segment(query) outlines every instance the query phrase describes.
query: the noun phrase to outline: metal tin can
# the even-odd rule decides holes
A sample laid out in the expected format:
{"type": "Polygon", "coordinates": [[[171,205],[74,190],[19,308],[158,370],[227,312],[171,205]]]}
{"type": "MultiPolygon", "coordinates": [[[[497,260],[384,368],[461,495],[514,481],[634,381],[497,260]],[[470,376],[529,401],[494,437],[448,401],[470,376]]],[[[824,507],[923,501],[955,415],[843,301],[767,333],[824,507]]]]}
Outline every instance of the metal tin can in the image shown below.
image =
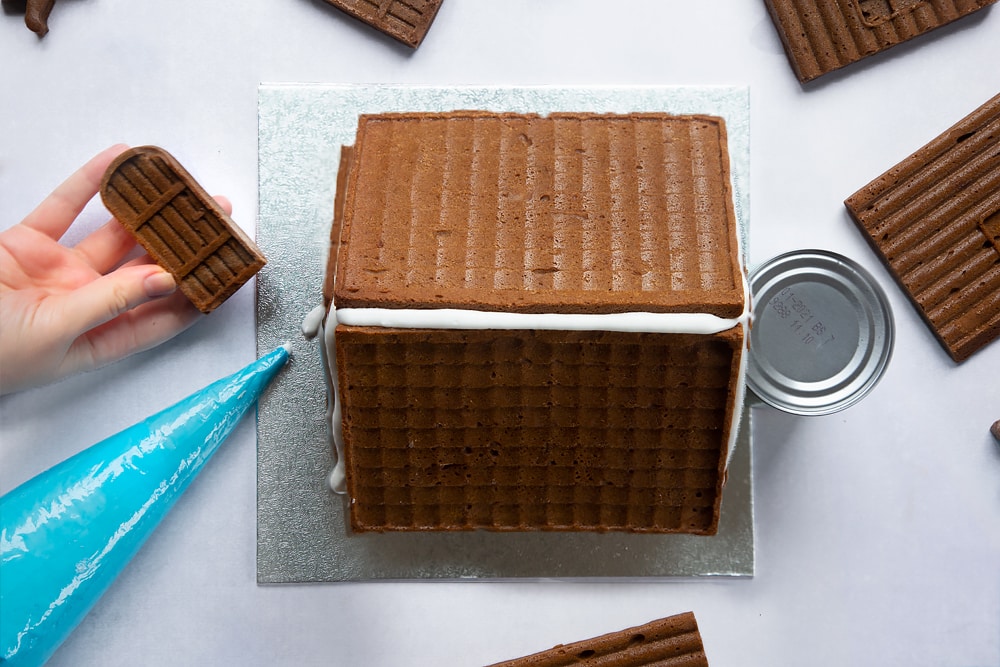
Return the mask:
{"type": "Polygon", "coordinates": [[[754,269],[750,275],[750,287],[754,308],[747,373],[747,385],[761,400],[783,411],[801,415],[829,414],[847,408],[863,398],[879,381],[891,357],[894,337],[893,317],[886,296],[870,274],[850,259],[828,251],[803,250],[783,254],[754,269]]]}

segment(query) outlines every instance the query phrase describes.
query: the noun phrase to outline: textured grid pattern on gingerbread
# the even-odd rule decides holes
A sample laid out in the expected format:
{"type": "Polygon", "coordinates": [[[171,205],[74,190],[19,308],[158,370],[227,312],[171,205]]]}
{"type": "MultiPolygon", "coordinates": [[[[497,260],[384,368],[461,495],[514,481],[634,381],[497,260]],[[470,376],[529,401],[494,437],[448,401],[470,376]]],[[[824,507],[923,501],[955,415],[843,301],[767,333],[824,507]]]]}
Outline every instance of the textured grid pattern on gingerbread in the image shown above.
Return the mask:
{"type": "Polygon", "coordinates": [[[805,82],[956,20],[991,4],[997,0],[765,0],[796,74],[801,81],[805,82]]]}
{"type": "Polygon", "coordinates": [[[361,118],[345,206],[335,301],[338,307],[451,307],[528,312],[616,312],[634,310],[665,312],[707,312],[734,318],[743,311],[743,295],[723,119],[702,116],[557,114],[547,116],[455,112],[444,114],[390,114],[361,118]]]}
{"type": "Polygon", "coordinates": [[[849,198],[845,203],[851,215],[955,361],[964,359],[1000,334],[1000,128],[1000,94],[940,136],[849,198]]]}
{"type": "Polygon", "coordinates": [[[352,524],[355,530],[570,529],[714,533],[717,526],[721,477],[734,399],[732,389],[741,350],[742,328],[718,336],[589,332],[404,330],[337,326],[336,337],[352,524]]]}
{"type": "Polygon", "coordinates": [[[631,667],[659,666],[664,667],[709,667],[703,644],[694,614],[687,612],[631,628],[589,639],[555,647],[535,654],[494,664],[490,667],[568,667],[572,666],[631,667]]]}
{"type": "Polygon", "coordinates": [[[325,1],[391,37],[409,46],[416,48],[421,43],[430,27],[443,0],[325,0],[325,1]]]}
{"type": "Polygon", "coordinates": [[[157,147],[137,147],[125,152],[111,164],[102,184],[101,195],[106,206],[125,227],[130,230],[152,258],[175,276],[181,289],[201,311],[210,312],[250,279],[266,262],[253,243],[241,233],[218,206],[176,161],[172,156],[157,147]]]}

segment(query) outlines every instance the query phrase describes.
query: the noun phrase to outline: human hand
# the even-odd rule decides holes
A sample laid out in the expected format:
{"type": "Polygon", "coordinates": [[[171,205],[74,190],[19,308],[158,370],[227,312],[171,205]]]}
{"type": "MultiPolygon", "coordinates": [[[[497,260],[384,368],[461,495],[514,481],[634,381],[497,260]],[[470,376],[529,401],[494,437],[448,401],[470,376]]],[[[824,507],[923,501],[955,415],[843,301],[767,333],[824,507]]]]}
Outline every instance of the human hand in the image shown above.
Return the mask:
{"type": "MultiPolygon", "coordinates": [[[[0,233],[0,395],[43,384],[83,371],[92,370],[168,340],[196,321],[201,314],[179,290],[172,275],[151,261],[148,255],[125,261],[137,246],[132,235],[113,219],[70,248],[58,242],[97,191],[106,168],[128,146],[116,145],[97,155],[64,182],[20,223],[0,233]]],[[[228,201],[218,198],[225,211],[232,212],[228,201]]]]}

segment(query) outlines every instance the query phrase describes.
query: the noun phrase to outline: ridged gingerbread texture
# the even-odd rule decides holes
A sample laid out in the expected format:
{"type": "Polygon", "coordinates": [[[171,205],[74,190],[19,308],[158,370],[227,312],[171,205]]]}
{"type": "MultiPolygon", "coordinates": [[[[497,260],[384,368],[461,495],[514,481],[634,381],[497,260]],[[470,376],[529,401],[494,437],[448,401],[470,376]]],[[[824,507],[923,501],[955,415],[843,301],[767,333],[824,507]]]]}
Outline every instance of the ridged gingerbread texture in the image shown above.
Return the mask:
{"type": "Polygon", "coordinates": [[[351,522],[354,531],[437,530],[536,530],[716,533],[722,487],[740,388],[744,329],[734,322],[745,310],[724,126],[720,117],[629,114],[558,113],[547,116],[460,111],[362,116],[355,146],[342,150],[326,288],[337,308],[441,308],[532,313],[706,313],[735,319],[728,330],[712,335],[590,331],[402,329],[337,325],[335,345],[351,522]]]}
{"type": "Polygon", "coordinates": [[[673,116],[663,113],[622,114],[555,113],[548,116],[459,111],[361,116],[355,147],[344,150],[342,165],[350,169],[343,198],[338,193],[332,245],[337,258],[334,302],[338,307],[463,308],[533,313],[696,312],[736,318],[745,308],[724,120],[709,116],[673,116]]]}
{"type": "Polygon", "coordinates": [[[921,35],[993,4],[997,0],[765,0],[766,4],[796,75],[801,82],[806,82],[921,35]]]}
{"type": "Polygon", "coordinates": [[[416,49],[425,37],[441,5],[444,0],[324,0],[328,3],[402,43],[416,49]]]}
{"type": "Polygon", "coordinates": [[[713,534],[717,531],[729,435],[732,427],[743,332],[741,326],[719,335],[600,332],[382,329],[339,325],[335,333],[351,521],[355,532],[409,530],[570,530],[713,534]]]}
{"type": "Polygon", "coordinates": [[[688,612],[657,620],[643,625],[569,644],[556,646],[548,650],[527,656],[494,664],[489,667],[599,667],[708,667],[708,662],[694,613],[688,612]]]}
{"type": "Polygon", "coordinates": [[[254,243],[174,157],[161,148],[153,146],[140,146],[125,151],[112,162],[105,173],[99,190],[104,204],[154,260],[174,276],[180,289],[201,312],[209,313],[224,302],[264,266],[267,260],[254,243]]]}
{"type": "Polygon", "coordinates": [[[965,360],[1000,335],[1000,95],[996,96],[945,132],[848,198],[845,204],[851,216],[943,346],[955,361],[965,360]]]}

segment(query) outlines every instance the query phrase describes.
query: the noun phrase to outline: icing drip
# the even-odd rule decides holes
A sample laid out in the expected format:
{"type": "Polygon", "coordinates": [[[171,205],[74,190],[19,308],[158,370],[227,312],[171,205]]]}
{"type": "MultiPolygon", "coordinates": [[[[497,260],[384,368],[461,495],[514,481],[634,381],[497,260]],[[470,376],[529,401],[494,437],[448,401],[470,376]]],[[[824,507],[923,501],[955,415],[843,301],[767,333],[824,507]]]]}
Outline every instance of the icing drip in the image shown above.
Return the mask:
{"type": "Polygon", "coordinates": [[[318,306],[308,313],[302,324],[302,333],[308,340],[320,336],[320,352],[327,389],[327,420],[332,447],[332,455],[334,459],[334,465],[328,477],[328,483],[332,491],[341,494],[346,493],[346,480],[341,418],[341,407],[337,385],[336,368],[336,354],[334,340],[334,333],[337,322],[336,310],[331,308],[328,317],[324,306],[318,306]]]}
{"type": "Polygon", "coordinates": [[[310,311],[303,320],[302,327],[302,332],[305,337],[310,340],[316,337],[322,326],[324,321],[326,312],[324,307],[318,306],[310,311]]]}

